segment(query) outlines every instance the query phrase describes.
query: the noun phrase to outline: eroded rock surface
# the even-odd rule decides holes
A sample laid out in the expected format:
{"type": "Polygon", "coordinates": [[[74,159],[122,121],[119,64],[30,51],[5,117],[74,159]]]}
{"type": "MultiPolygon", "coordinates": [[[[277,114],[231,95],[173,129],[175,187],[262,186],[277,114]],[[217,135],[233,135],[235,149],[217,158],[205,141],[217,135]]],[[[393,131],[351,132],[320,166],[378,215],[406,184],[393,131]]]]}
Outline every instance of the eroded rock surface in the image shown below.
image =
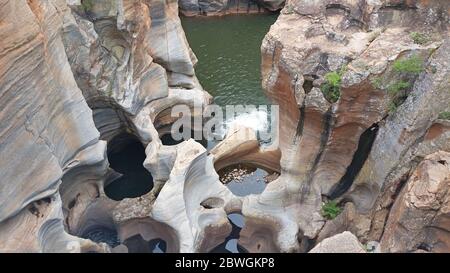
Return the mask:
{"type": "MultiPolygon", "coordinates": [[[[173,0],[100,0],[96,1],[60,0],[0,1],[0,98],[0,178],[0,252],[151,252],[150,243],[164,242],[164,252],[209,252],[228,238],[233,228],[227,215],[238,212],[245,220],[237,243],[251,252],[366,252],[360,243],[381,242],[381,251],[449,251],[448,208],[450,124],[441,114],[449,111],[450,42],[448,32],[450,7],[448,1],[365,1],[361,0],[323,1],[289,0],[262,44],[263,85],[272,102],[281,106],[278,140],[271,144],[260,143],[253,129],[242,127],[231,128],[225,139],[210,152],[193,140],[170,146],[160,141],[177,119],[170,114],[173,107],[182,104],[190,107],[210,105],[211,97],[202,88],[195,75],[196,58],[186,41],[178,16],[178,3],[173,0]],[[151,175],[153,188],[142,196],[115,201],[107,196],[105,189],[124,175],[109,167],[108,156],[130,142],[132,137],[145,146],[145,161],[141,163],[151,175]],[[275,174],[262,193],[237,197],[221,182],[216,171],[241,163],[269,170],[275,174]],[[331,221],[323,215],[323,205],[332,198],[344,211],[331,221]],[[92,232],[103,233],[111,245],[93,241],[92,232]],[[340,82],[337,90],[329,87],[330,72],[340,82]]],[[[210,2],[180,1],[181,11],[189,16],[204,13],[208,15],[257,11],[247,2],[210,2]]],[[[280,9],[282,1],[257,2],[268,10],[280,9]]]]}
{"type": "MultiPolygon", "coordinates": [[[[178,17],[177,1],[71,1],[57,0],[47,1],[34,0],[30,1],[2,1],[0,34],[2,38],[1,51],[0,93],[2,97],[0,150],[5,159],[1,164],[0,237],[8,236],[11,240],[1,239],[0,251],[52,252],[109,251],[111,247],[80,238],[90,230],[97,228],[117,229],[113,211],[122,204],[105,196],[104,187],[122,175],[109,168],[106,144],[124,133],[134,134],[143,144],[161,145],[159,135],[164,133],[163,127],[170,124],[170,109],[178,104],[201,105],[210,103],[210,97],[202,88],[195,77],[194,66],[197,60],[188,45],[178,17]]],[[[148,195],[148,202],[153,203],[155,192],[148,195]]],[[[113,142],[119,146],[128,139],[113,142]]]]}
{"type": "Polygon", "coordinates": [[[218,16],[230,14],[253,14],[271,12],[277,11],[283,8],[285,1],[283,0],[183,0],[179,1],[180,11],[184,16],[197,16],[201,15],[208,16],[218,16]]]}
{"type": "Polygon", "coordinates": [[[335,235],[324,240],[312,249],[309,253],[366,253],[365,248],[361,245],[356,236],[346,230],[345,232],[335,235]]]}
{"type": "Polygon", "coordinates": [[[450,153],[441,151],[428,156],[423,160],[410,177],[394,203],[393,207],[390,211],[384,233],[381,242],[382,250],[388,252],[406,252],[420,250],[431,252],[449,252],[450,243],[449,238],[449,226],[450,206],[449,202],[450,170],[450,153]]]}
{"type": "MultiPolygon", "coordinates": [[[[445,127],[437,119],[439,113],[448,111],[449,104],[448,79],[449,67],[448,44],[449,4],[442,1],[323,1],[289,1],[263,42],[263,85],[273,102],[280,105],[280,126],[281,176],[267,187],[266,191],[249,204],[247,209],[265,206],[272,220],[281,227],[276,233],[290,239],[297,237],[303,244],[292,240],[289,247],[284,245],[281,251],[308,249],[308,239],[316,239],[326,220],[321,215],[322,201],[333,199],[353,202],[357,210],[352,212],[352,216],[335,223],[334,227],[327,225],[322,233],[327,237],[349,228],[355,231],[362,239],[381,240],[374,234],[383,229],[384,219],[376,202],[383,199],[395,176],[397,181],[428,154],[441,150],[448,150],[448,137],[445,127]],[[409,74],[394,65],[409,59],[419,59],[420,70],[409,74]],[[326,87],[328,74],[333,74],[341,81],[337,97],[332,97],[326,87]],[[407,90],[393,91],[396,84],[407,77],[407,90]],[[414,32],[424,33],[428,39],[419,43],[412,38],[414,32]]],[[[386,201],[382,206],[386,211],[389,206],[386,201]]]]}

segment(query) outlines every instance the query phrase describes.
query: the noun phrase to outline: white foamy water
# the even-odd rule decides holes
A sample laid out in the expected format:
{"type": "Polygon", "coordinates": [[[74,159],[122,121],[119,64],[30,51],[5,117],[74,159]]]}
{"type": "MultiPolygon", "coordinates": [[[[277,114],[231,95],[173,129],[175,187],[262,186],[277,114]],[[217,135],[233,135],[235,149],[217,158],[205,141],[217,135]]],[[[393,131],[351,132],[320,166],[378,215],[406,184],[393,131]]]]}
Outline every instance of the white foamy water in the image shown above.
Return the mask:
{"type": "Polygon", "coordinates": [[[230,128],[236,125],[241,126],[247,127],[252,129],[256,132],[261,131],[266,131],[268,128],[268,115],[267,111],[261,110],[255,110],[253,111],[248,113],[244,113],[237,116],[225,122],[225,126],[226,128],[230,128]]]}
{"type": "MultiPolygon", "coordinates": [[[[270,119],[274,119],[277,123],[277,117],[273,117],[270,113],[274,111],[272,108],[270,112],[262,107],[263,108],[257,109],[250,109],[246,112],[237,113],[231,119],[228,115],[226,120],[221,123],[221,125],[216,127],[214,134],[217,140],[223,140],[230,131],[235,129],[232,128],[242,128],[244,127],[252,129],[252,131],[256,133],[259,140],[263,143],[268,143],[273,140],[275,135],[272,131],[273,123],[270,119]]],[[[249,132],[243,130],[238,132],[245,134],[241,136],[243,139],[247,139],[252,136],[245,135],[249,132]]]]}

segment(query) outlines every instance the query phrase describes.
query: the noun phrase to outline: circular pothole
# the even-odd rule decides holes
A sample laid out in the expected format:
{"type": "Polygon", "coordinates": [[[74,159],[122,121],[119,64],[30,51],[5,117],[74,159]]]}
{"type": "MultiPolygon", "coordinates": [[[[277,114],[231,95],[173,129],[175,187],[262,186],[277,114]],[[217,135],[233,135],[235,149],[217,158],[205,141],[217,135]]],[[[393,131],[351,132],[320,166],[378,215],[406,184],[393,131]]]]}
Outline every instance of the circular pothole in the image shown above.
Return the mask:
{"type": "Polygon", "coordinates": [[[222,244],[219,245],[209,252],[212,253],[249,253],[245,248],[238,244],[241,229],[245,226],[245,219],[242,214],[238,213],[233,213],[228,215],[228,218],[232,226],[232,231],[222,244]]]}
{"type": "Polygon", "coordinates": [[[144,240],[142,236],[139,234],[136,235],[131,237],[124,241],[123,244],[128,248],[128,252],[131,253],[166,253],[167,249],[167,244],[164,240],[157,238],[159,239],[155,239],[148,241],[144,240]]]}
{"type": "Polygon", "coordinates": [[[231,166],[221,170],[218,172],[221,182],[227,186],[230,191],[234,194],[238,196],[246,196],[252,194],[261,194],[265,189],[268,183],[274,180],[277,175],[276,173],[269,173],[265,170],[247,165],[241,164],[231,166]]]}
{"type": "Polygon", "coordinates": [[[90,228],[90,229],[83,233],[81,237],[85,239],[89,239],[94,242],[99,243],[104,243],[108,244],[111,248],[113,248],[119,245],[120,245],[120,240],[119,240],[117,232],[114,230],[109,228],[98,226],[96,227],[90,228]]]}

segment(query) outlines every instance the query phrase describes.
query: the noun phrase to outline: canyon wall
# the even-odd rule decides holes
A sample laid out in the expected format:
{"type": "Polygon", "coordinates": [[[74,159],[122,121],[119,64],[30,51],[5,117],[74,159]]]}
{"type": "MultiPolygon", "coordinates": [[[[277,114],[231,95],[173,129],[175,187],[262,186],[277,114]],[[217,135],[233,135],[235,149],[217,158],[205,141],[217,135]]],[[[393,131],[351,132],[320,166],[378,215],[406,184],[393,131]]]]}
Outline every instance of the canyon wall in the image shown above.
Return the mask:
{"type": "MultiPolygon", "coordinates": [[[[80,238],[89,226],[102,225],[114,225],[112,210],[121,203],[108,199],[103,188],[120,175],[108,167],[107,144],[116,137],[126,133],[134,135],[145,145],[151,143],[157,149],[161,147],[160,133],[164,133],[163,128],[172,122],[168,117],[171,107],[178,104],[209,104],[210,96],[203,90],[195,76],[194,67],[197,60],[188,45],[178,17],[178,5],[176,1],[127,1],[27,0],[13,1],[1,0],[0,5],[1,64],[0,80],[1,108],[0,151],[2,155],[0,169],[0,252],[109,252],[111,247],[80,238]]],[[[116,142],[112,149],[120,148],[121,142],[116,142]]],[[[154,175],[157,183],[158,172],[154,175]]]]}
{"type": "MultiPolygon", "coordinates": [[[[364,0],[288,1],[262,43],[262,67],[263,85],[270,99],[280,106],[279,140],[273,145],[261,145],[252,129],[239,127],[229,131],[225,140],[209,152],[194,140],[166,146],[161,140],[175,120],[170,111],[176,105],[205,107],[212,102],[209,94],[203,90],[195,75],[196,58],[187,42],[178,17],[178,1],[144,0],[0,0],[0,121],[0,252],[134,252],[155,239],[165,240],[168,252],[208,252],[223,242],[233,230],[227,215],[240,212],[246,220],[238,244],[251,252],[302,252],[365,251],[360,243],[378,242],[380,252],[437,252],[450,251],[448,191],[450,167],[449,78],[450,74],[449,1],[364,0]],[[152,177],[153,189],[139,197],[113,201],[104,189],[124,176],[110,167],[108,155],[123,148],[135,139],[145,147],[145,160],[142,164],[152,177]],[[252,164],[279,174],[260,195],[237,196],[221,183],[217,171],[237,163],[252,164]],[[118,234],[115,244],[97,243],[85,237],[99,228],[118,234]],[[330,200],[335,200],[344,211],[333,220],[324,216],[322,208],[330,200]],[[242,130],[247,138],[236,137],[242,130]]],[[[203,14],[202,2],[182,2],[181,13],[203,14]]],[[[216,14],[225,14],[230,2],[205,3],[216,14]]],[[[284,3],[265,0],[266,9],[277,10],[284,3]]]]}
{"type": "Polygon", "coordinates": [[[230,14],[254,14],[272,12],[282,9],[285,2],[284,0],[179,0],[180,9],[180,13],[186,16],[218,16],[230,14]]]}
{"type": "MultiPolygon", "coordinates": [[[[297,236],[301,247],[350,229],[363,242],[380,241],[384,231],[382,251],[415,251],[423,242],[414,241],[413,245],[400,245],[398,241],[407,241],[416,236],[414,232],[408,233],[392,230],[387,234],[385,223],[395,223],[406,211],[399,209],[391,211],[394,200],[403,198],[397,194],[405,183],[417,183],[410,176],[421,161],[429,155],[439,151],[449,151],[448,121],[442,115],[450,110],[449,63],[449,1],[365,1],[361,0],[325,1],[287,0],[280,16],[267,35],[262,45],[263,61],[263,86],[273,102],[280,105],[280,129],[281,175],[250,207],[254,208],[265,205],[291,212],[288,217],[273,213],[274,222],[283,223],[278,236],[291,237],[297,236]],[[331,198],[345,205],[344,213],[329,222],[321,216],[321,207],[331,198]]],[[[440,234],[439,244],[427,238],[427,251],[449,251],[447,226],[440,234]]],[[[448,191],[448,163],[443,155],[443,167],[434,169],[441,177],[440,191],[448,191]]],[[[291,241],[290,247],[282,250],[299,249],[295,241],[291,241]]],[[[447,211],[445,203],[439,203],[438,208],[447,211]]],[[[420,223],[419,229],[431,223],[420,223]]]]}

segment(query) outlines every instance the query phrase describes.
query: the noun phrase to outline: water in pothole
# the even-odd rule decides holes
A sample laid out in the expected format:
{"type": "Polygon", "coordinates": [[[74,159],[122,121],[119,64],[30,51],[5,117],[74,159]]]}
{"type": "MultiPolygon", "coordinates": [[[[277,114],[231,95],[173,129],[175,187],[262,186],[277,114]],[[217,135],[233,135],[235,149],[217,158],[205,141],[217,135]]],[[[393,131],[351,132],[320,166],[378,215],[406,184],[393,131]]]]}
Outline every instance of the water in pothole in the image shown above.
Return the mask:
{"type": "Polygon", "coordinates": [[[94,227],[96,228],[92,228],[83,234],[81,237],[85,239],[89,239],[97,243],[105,243],[109,245],[109,246],[113,248],[119,245],[120,243],[117,232],[115,230],[103,227],[94,227]]]}
{"type": "Polygon", "coordinates": [[[105,188],[106,195],[112,199],[118,201],[128,198],[136,198],[144,195],[150,192],[153,187],[153,179],[150,173],[144,168],[143,164],[146,158],[145,149],[141,142],[136,137],[129,135],[121,135],[112,140],[108,146],[108,158],[112,169],[121,174],[123,174],[123,176],[107,185],[105,188]]]}
{"type": "Polygon", "coordinates": [[[228,218],[232,226],[232,231],[228,237],[226,238],[224,242],[209,252],[212,253],[248,253],[248,251],[244,248],[238,244],[239,236],[241,230],[245,224],[245,219],[242,214],[238,213],[233,213],[228,215],[228,218]]]}
{"type": "Polygon", "coordinates": [[[261,194],[265,189],[268,183],[272,181],[272,177],[277,174],[270,174],[266,171],[262,169],[256,168],[241,164],[231,166],[221,170],[218,172],[221,182],[227,186],[230,191],[234,194],[238,196],[246,196],[252,194],[261,194]]]}
{"type": "Polygon", "coordinates": [[[131,253],[166,253],[167,249],[167,244],[164,240],[160,239],[155,239],[148,241],[144,240],[142,236],[138,234],[125,240],[123,244],[128,248],[128,252],[131,253]]]}

